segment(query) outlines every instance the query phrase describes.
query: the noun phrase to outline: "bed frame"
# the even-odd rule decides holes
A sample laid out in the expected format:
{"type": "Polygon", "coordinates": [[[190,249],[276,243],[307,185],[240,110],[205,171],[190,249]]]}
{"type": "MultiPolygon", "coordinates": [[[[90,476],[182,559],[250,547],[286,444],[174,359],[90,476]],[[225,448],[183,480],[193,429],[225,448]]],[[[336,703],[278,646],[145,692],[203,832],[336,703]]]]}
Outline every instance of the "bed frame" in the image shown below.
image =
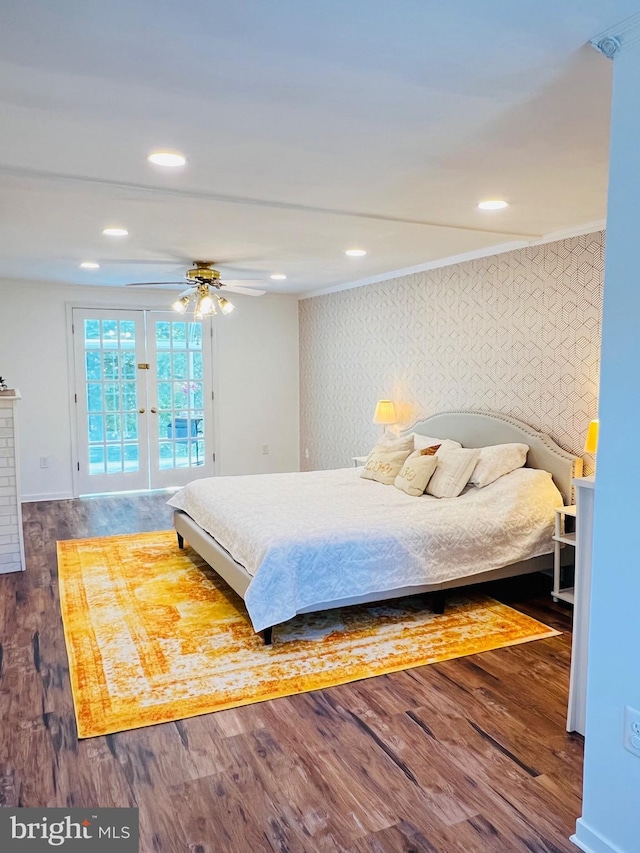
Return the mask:
{"type": "MultiPolygon", "coordinates": [[[[502,414],[460,410],[437,414],[416,423],[402,434],[416,433],[459,441],[463,446],[472,448],[504,443],[524,443],[530,447],[526,466],[549,471],[567,506],[573,502],[573,479],[582,475],[582,459],[564,450],[548,436],[517,420],[502,414]]],[[[553,555],[549,554],[505,566],[501,568],[445,582],[404,587],[383,593],[375,593],[319,603],[299,611],[305,613],[429,592],[434,593],[434,609],[436,613],[444,612],[446,590],[473,584],[545,570],[551,567],[553,555]]],[[[182,511],[175,510],[174,523],[180,548],[184,548],[186,542],[243,598],[252,579],[251,575],[207,533],[182,511]]],[[[265,629],[263,633],[265,644],[272,644],[272,626],[265,629]]]]}

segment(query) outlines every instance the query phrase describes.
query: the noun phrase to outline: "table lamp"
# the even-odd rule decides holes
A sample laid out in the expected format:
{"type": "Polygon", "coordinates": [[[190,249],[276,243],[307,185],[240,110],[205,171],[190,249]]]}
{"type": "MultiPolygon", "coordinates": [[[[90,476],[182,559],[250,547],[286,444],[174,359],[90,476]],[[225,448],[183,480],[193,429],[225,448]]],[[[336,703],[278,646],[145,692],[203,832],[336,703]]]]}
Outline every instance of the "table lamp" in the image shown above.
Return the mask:
{"type": "Polygon", "coordinates": [[[584,448],[584,452],[590,454],[595,455],[597,451],[599,427],[599,419],[595,419],[590,422],[587,432],[584,448]]]}
{"type": "Polygon", "coordinates": [[[390,400],[379,400],[376,405],[373,420],[373,424],[380,424],[384,425],[383,433],[384,431],[385,433],[387,425],[391,425],[397,423],[397,418],[394,403],[390,400]]]}

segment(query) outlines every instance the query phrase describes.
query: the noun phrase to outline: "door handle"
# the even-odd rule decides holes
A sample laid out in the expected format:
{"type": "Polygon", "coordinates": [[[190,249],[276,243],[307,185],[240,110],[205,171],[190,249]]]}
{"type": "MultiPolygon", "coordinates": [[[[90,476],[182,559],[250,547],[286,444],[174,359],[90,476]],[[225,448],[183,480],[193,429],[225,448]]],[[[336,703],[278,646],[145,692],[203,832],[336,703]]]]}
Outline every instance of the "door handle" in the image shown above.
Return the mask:
{"type": "Polygon", "coordinates": [[[156,414],[157,412],[157,408],[153,407],[150,410],[151,413],[156,414]]]}
{"type": "Polygon", "coordinates": [[[144,409],[146,408],[141,408],[138,410],[140,414],[144,414],[146,410],[144,409]]]}

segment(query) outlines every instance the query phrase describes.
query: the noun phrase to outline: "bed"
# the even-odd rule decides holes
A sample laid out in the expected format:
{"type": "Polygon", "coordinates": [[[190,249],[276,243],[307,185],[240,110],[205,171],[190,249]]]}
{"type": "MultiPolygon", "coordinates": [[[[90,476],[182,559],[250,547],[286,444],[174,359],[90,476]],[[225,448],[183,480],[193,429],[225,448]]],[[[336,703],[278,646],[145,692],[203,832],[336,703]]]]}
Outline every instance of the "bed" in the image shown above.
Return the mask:
{"type": "Polygon", "coordinates": [[[411,497],[395,488],[360,478],[358,469],[210,478],[193,481],[170,499],[180,548],[187,542],[244,600],[255,630],[264,632],[265,643],[272,643],[272,627],[298,614],[428,592],[434,593],[435,610],[442,612],[446,589],[543,570],[551,566],[553,521],[556,507],[572,502],[572,480],[582,474],[582,460],[562,449],[548,436],[502,414],[456,411],[437,414],[414,425],[405,432],[458,441],[467,449],[507,443],[528,444],[526,467],[509,473],[481,489],[469,487],[457,498],[411,497]]]}

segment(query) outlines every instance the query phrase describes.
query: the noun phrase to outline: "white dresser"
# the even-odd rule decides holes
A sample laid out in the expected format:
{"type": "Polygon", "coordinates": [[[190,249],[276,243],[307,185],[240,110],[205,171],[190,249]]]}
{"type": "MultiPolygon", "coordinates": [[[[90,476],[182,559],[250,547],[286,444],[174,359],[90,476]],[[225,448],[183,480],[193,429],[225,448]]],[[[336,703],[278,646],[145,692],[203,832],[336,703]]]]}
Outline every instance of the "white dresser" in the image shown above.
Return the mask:
{"type": "Polygon", "coordinates": [[[10,395],[0,395],[0,573],[5,573],[24,570],[25,566],[18,464],[18,431],[17,408],[21,395],[17,391],[10,395]]]}
{"type": "Polygon", "coordinates": [[[586,697],[588,657],[589,623],[590,606],[595,478],[591,477],[575,478],[576,508],[574,607],[570,680],[567,725],[567,730],[585,734],[586,697]]]}

